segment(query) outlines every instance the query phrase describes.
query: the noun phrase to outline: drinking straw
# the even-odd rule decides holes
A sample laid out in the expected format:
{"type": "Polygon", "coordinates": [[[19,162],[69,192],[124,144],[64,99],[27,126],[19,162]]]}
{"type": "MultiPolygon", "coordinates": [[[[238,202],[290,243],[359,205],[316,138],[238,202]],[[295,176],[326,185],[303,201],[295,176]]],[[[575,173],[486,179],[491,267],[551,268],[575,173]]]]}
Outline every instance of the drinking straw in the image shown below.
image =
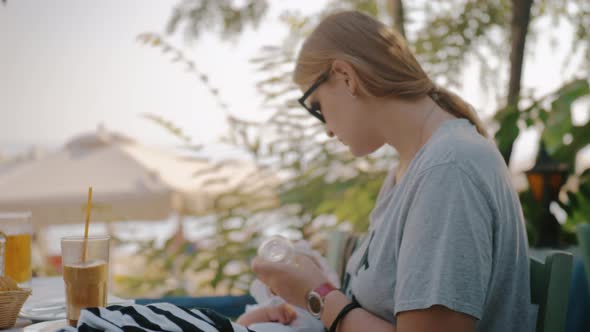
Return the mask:
{"type": "Polygon", "coordinates": [[[92,205],[92,187],[89,187],[88,192],[88,198],[86,210],[86,213],[85,228],[83,245],[82,262],[85,263],[86,261],[87,249],[87,245],[89,226],[90,216],[92,205]]]}

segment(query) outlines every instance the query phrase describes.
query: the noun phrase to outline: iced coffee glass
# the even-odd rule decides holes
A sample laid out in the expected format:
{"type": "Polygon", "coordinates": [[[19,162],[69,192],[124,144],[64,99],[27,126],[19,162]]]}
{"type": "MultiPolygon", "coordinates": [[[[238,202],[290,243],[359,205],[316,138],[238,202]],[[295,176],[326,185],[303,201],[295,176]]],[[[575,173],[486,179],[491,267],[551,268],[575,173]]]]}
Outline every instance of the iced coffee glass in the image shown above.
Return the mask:
{"type": "Polygon", "coordinates": [[[32,274],[31,263],[31,237],[32,233],[31,212],[13,212],[9,213],[0,213],[0,276],[3,272],[17,282],[18,286],[22,288],[31,288],[31,278],[32,274]]]}
{"type": "Polygon", "coordinates": [[[74,236],[61,238],[63,278],[65,285],[67,315],[68,323],[72,326],[76,326],[80,314],[80,310],[89,307],[102,307],[106,306],[108,281],[109,247],[110,238],[107,236],[89,236],[87,239],[86,258],[83,258],[84,236],[74,236]]]}

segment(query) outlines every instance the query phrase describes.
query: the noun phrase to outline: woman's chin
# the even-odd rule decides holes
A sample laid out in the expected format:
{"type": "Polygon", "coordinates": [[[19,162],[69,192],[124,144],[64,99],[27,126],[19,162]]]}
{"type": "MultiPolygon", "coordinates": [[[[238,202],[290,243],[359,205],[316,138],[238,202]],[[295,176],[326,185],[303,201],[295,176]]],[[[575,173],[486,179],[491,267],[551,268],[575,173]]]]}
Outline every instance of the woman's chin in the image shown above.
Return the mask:
{"type": "Polygon", "coordinates": [[[357,149],[351,146],[349,146],[349,149],[352,154],[356,157],[363,157],[371,153],[373,151],[368,151],[365,149],[357,149]]]}
{"type": "Polygon", "coordinates": [[[363,157],[368,155],[374,152],[380,148],[382,146],[373,147],[369,147],[365,146],[361,147],[357,147],[350,145],[348,145],[350,152],[356,157],[363,157]]]}

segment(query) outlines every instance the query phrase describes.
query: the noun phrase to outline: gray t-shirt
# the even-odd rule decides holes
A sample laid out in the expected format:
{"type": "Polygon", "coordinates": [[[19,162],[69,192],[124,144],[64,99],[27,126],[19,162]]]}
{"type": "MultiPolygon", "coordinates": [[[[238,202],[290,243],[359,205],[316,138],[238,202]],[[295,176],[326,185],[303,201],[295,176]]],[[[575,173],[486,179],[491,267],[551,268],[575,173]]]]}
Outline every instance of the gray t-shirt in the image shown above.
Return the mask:
{"type": "Polygon", "coordinates": [[[467,119],[453,119],[443,123],[416,155],[399,183],[393,184],[393,169],[386,180],[371,215],[370,225],[367,235],[348,262],[343,288],[347,296],[356,298],[363,308],[395,324],[395,315],[400,312],[428,308],[434,305],[441,305],[477,318],[477,331],[535,331],[536,306],[531,304],[527,237],[520,202],[511,182],[508,170],[501,155],[494,144],[477,133],[475,128],[467,119]]]}

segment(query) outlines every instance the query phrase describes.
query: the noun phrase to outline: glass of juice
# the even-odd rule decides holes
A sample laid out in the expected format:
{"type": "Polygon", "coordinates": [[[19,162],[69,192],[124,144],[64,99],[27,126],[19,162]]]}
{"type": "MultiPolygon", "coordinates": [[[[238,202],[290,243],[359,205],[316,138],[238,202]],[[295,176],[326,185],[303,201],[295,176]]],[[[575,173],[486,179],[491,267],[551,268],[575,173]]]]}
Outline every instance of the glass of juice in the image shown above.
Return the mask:
{"type": "Polygon", "coordinates": [[[0,213],[0,275],[3,270],[5,274],[17,282],[18,286],[22,288],[31,288],[32,267],[31,266],[31,239],[32,233],[31,212],[14,212],[4,213],[0,213]]]}

